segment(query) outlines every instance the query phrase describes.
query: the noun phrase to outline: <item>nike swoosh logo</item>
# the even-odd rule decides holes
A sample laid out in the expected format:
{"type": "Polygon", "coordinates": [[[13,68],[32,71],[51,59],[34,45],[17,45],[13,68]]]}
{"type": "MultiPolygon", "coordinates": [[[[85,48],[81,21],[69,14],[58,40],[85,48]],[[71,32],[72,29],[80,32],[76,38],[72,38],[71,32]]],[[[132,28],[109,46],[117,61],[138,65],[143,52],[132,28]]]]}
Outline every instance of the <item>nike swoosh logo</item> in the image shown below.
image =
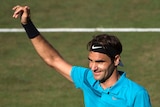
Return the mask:
{"type": "Polygon", "coordinates": [[[98,49],[103,47],[101,46],[94,46],[93,44],[92,49],[98,49]]]}
{"type": "Polygon", "coordinates": [[[112,100],[119,100],[119,99],[113,96],[112,95],[112,100]]]}
{"type": "Polygon", "coordinates": [[[112,100],[118,100],[118,98],[117,98],[113,96],[112,95],[112,100]]]}

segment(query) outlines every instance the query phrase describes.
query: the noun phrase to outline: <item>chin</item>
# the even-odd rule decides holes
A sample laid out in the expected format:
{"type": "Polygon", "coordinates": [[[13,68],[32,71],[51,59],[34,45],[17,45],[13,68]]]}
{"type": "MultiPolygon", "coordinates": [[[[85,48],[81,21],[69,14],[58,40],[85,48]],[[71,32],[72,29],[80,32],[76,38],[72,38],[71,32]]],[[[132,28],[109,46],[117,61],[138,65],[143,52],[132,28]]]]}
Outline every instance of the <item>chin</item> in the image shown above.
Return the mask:
{"type": "Polygon", "coordinates": [[[101,78],[96,76],[94,76],[94,79],[98,81],[102,79],[101,78]]]}
{"type": "Polygon", "coordinates": [[[94,79],[97,80],[101,80],[103,78],[101,74],[100,75],[100,71],[99,73],[94,73],[94,79]]]}

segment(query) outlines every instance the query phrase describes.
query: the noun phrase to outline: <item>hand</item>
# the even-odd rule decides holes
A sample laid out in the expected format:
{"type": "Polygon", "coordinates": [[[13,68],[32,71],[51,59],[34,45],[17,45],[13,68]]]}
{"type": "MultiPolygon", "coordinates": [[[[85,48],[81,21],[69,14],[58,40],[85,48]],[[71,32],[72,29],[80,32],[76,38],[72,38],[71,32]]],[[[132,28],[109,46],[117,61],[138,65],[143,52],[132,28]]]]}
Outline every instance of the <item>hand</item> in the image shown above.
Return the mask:
{"type": "Polygon", "coordinates": [[[30,18],[30,8],[27,6],[20,6],[18,5],[12,8],[13,11],[14,9],[13,18],[18,18],[20,15],[21,21],[21,23],[25,25],[26,23],[27,25],[27,19],[30,18]]]}

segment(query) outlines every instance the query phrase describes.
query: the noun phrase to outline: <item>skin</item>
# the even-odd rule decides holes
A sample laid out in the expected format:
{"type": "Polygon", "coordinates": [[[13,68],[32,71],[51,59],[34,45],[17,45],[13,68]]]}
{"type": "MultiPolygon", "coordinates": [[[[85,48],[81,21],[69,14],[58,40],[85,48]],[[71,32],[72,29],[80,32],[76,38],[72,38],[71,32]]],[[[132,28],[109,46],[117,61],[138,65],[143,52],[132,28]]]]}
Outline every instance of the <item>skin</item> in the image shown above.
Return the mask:
{"type": "MultiPolygon", "coordinates": [[[[72,67],[72,65],[67,62],[63,59],[59,53],[49,42],[45,40],[41,34],[35,37],[36,38],[31,39],[31,41],[35,49],[39,55],[46,63],[57,71],[70,81],[72,82],[71,76],[70,75],[72,67]]],[[[113,73],[105,82],[101,83],[102,88],[104,88],[104,89],[111,86],[115,84],[119,77],[119,75],[117,71],[117,67],[119,63],[120,57],[119,55],[115,56],[115,58],[114,63],[111,63],[111,59],[106,55],[101,53],[91,51],[88,56],[89,62],[89,66],[93,72],[94,76],[94,77],[96,80],[100,80],[106,77],[111,68],[113,69],[113,73]]],[[[22,6],[16,5],[18,6],[13,7],[13,12],[14,10],[13,17],[14,18],[22,17],[21,18],[21,23],[25,25],[26,23],[27,25],[27,18],[30,17],[30,8],[27,6],[22,6]]]]}
{"type": "Polygon", "coordinates": [[[88,56],[89,62],[89,66],[91,69],[95,79],[97,80],[101,80],[107,77],[109,72],[113,70],[113,74],[108,78],[107,78],[105,82],[101,83],[102,88],[105,88],[103,89],[110,87],[115,84],[115,83],[119,78],[120,75],[119,74],[117,70],[117,69],[116,65],[117,67],[119,62],[120,57],[121,56],[117,55],[113,63],[110,58],[111,57],[109,57],[105,54],[91,51],[91,53],[90,51],[88,56]]]}

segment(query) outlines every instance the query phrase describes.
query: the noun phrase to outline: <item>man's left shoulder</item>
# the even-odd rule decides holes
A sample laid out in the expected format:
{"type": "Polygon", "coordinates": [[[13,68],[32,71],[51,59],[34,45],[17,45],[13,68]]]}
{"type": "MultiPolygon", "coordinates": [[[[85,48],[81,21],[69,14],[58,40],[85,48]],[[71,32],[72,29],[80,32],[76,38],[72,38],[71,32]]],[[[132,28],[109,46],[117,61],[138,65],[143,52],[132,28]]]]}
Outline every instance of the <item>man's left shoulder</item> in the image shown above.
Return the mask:
{"type": "Polygon", "coordinates": [[[141,92],[143,93],[144,91],[146,94],[147,91],[144,87],[136,82],[135,82],[130,79],[126,78],[127,80],[127,85],[126,83],[127,86],[130,91],[130,92],[134,93],[141,92]]]}

